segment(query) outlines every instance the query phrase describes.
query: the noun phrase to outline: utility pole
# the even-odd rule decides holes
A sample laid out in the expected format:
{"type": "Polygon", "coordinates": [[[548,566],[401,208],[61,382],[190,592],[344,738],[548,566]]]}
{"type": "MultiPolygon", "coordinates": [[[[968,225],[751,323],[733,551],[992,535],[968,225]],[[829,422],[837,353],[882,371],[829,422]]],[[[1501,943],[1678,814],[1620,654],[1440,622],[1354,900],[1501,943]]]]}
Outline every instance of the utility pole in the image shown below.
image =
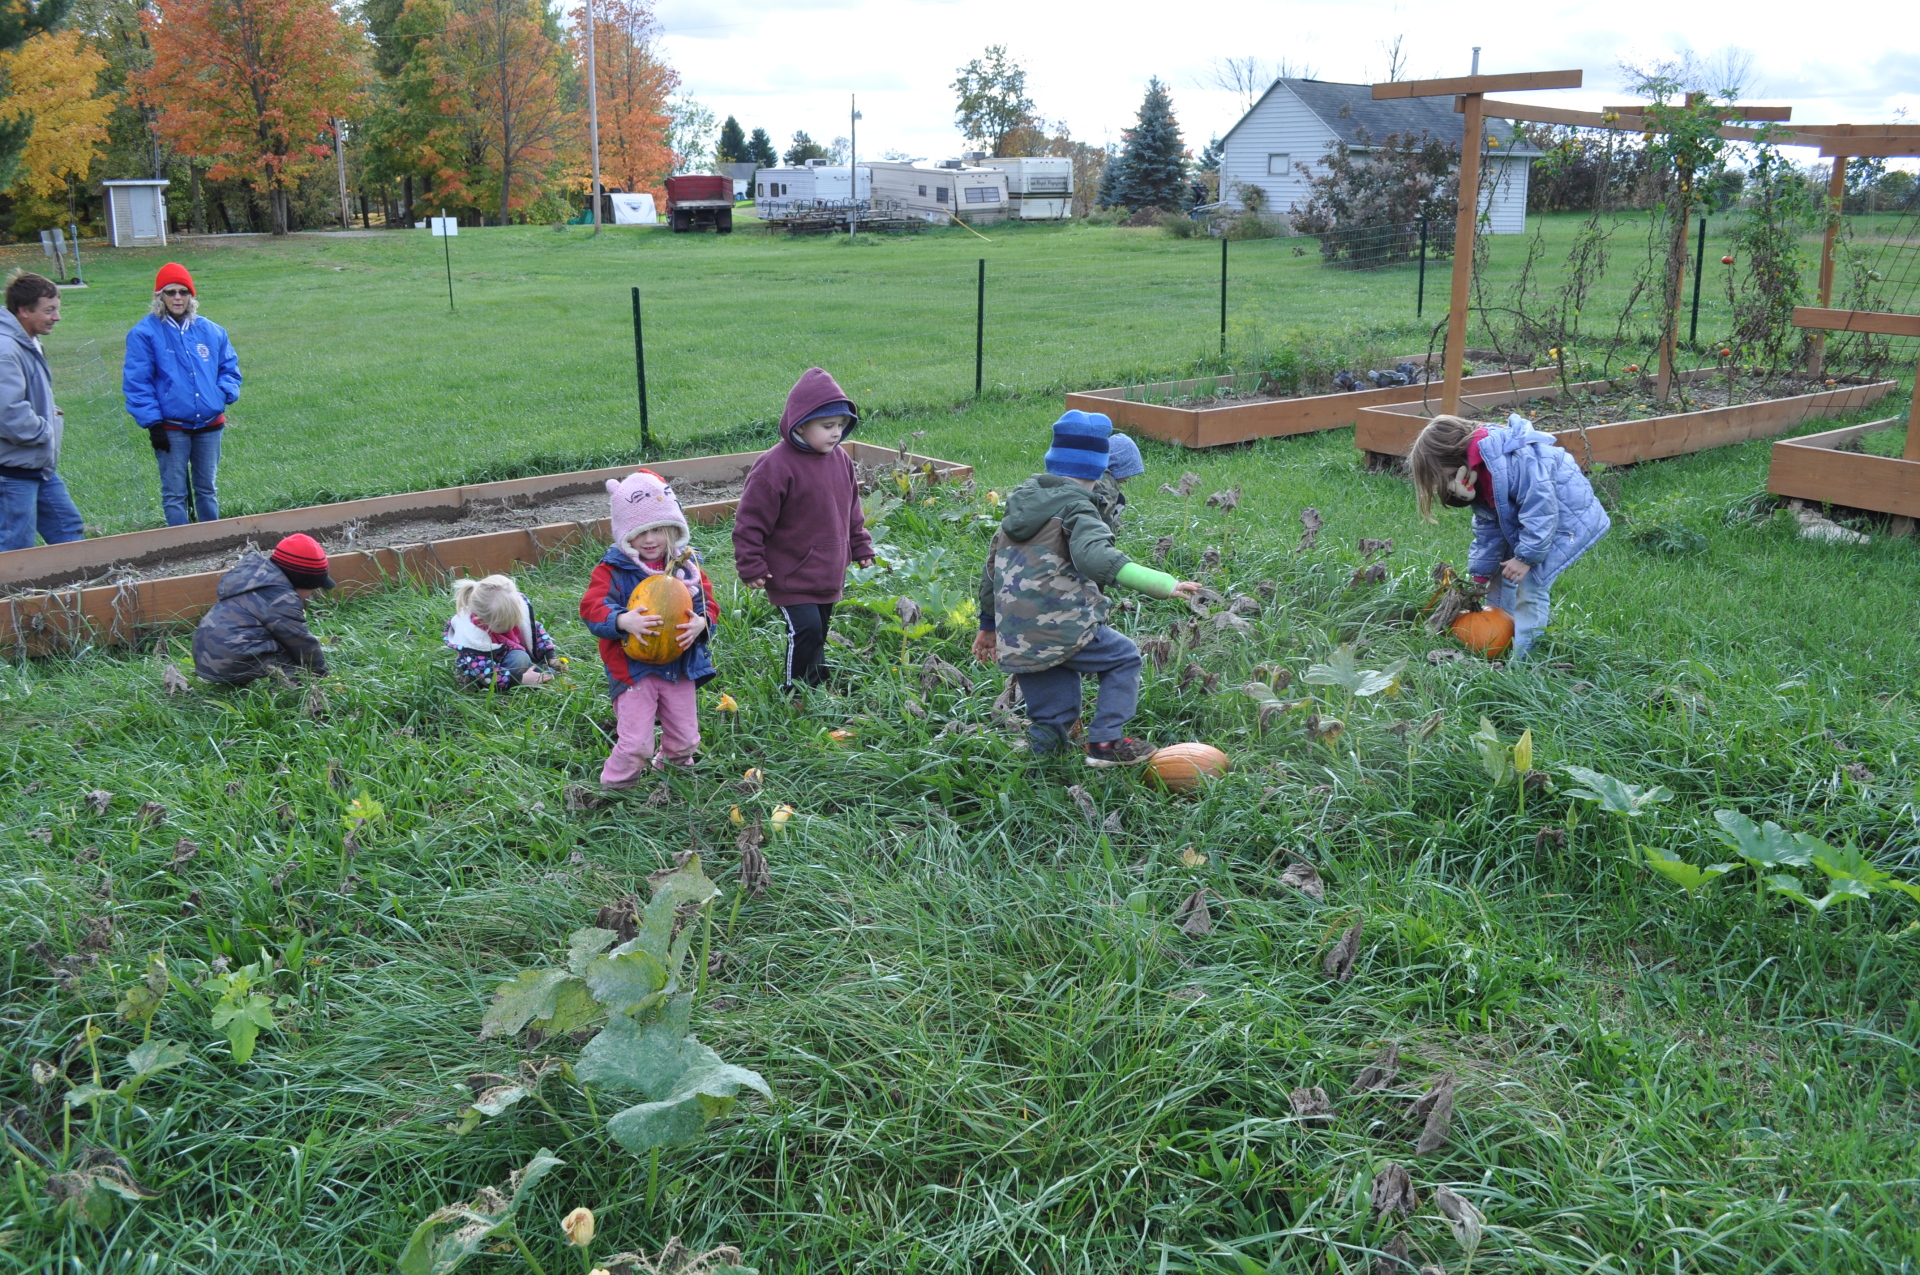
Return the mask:
{"type": "Polygon", "coordinates": [[[592,171],[591,175],[592,233],[597,236],[601,226],[601,182],[597,119],[597,87],[594,45],[594,32],[595,20],[592,0],[585,0],[586,30],[587,74],[589,101],[589,128],[592,171]]]}
{"type": "Polygon", "coordinates": [[[332,122],[342,229],[350,229],[352,215],[344,172],[344,163],[342,137],[342,120],[333,117],[332,122]]]}
{"type": "Polygon", "coordinates": [[[857,108],[857,95],[850,95],[850,118],[849,163],[851,204],[849,215],[849,235],[851,243],[856,234],[859,206],[857,151],[857,123],[862,117],[857,108]]]}

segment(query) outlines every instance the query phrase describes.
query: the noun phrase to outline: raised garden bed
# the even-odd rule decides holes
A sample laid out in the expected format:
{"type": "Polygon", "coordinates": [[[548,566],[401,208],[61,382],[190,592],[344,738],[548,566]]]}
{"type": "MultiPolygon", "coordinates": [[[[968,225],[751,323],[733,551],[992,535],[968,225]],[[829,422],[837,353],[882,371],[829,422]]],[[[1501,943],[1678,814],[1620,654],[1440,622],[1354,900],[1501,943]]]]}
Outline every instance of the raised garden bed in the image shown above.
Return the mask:
{"type": "Polygon", "coordinates": [[[1868,453],[1860,449],[1864,437],[1895,428],[1901,423],[1894,417],[1773,443],[1766,490],[1777,495],[1846,508],[1865,510],[1911,519],[1920,518],[1920,459],[1868,453]]]}
{"type": "MultiPolygon", "coordinates": [[[[1537,420],[1586,466],[1597,463],[1628,464],[1686,454],[1751,439],[1775,436],[1808,420],[1839,414],[1875,403],[1896,388],[1894,380],[1845,383],[1811,392],[1654,416],[1637,415],[1639,404],[1650,403],[1651,381],[1632,382],[1588,381],[1565,387],[1566,392],[1588,396],[1589,401],[1619,401],[1632,418],[1556,429],[1552,423],[1563,388],[1557,384],[1538,389],[1476,394],[1462,398],[1462,414],[1497,419],[1512,411],[1537,420]]],[[[1437,412],[1427,404],[1418,402],[1365,408],[1360,412],[1354,442],[1370,459],[1405,456],[1417,434],[1437,412]]],[[[1677,374],[1675,380],[1686,394],[1698,399],[1714,393],[1714,381],[1724,402],[1725,372],[1710,368],[1677,374]]]]}
{"type": "MultiPolygon", "coordinates": [[[[0,643],[27,654],[67,648],[84,641],[128,643],[144,628],[192,622],[214,602],[219,577],[250,545],[265,548],[283,536],[301,530],[322,539],[341,596],[380,586],[405,575],[429,580],[508,571],[589,539],[604,543],[610,535],[604,483],[631,473],[635,464],[350,501],[0,553],[0,643]]],[[[673,482],[690,522],[708,524],[731,516],[746,473],[759,452],[649,462],[646,466],[673,482]]],[[[845,445],[863,471],[924,466],[939,482],[969,478],[971,467],[855,441],[845,445]]]]}
{"type": "MultiPolygon", "coordinates": [[[[1248,441],[1353,426],[1364,408],[1419,402],[1438,393],[1440,362],[1431,360],[1431,383],[1306,395],[1263,393],[1257,373],[1134,385],[1067,394],[1067,408],[1107,414],[1118,428],[1191,448],[1213,447],[1248,441]]],[[[1553,384],[1557,375],[1553,368],[1480,371],[1462,382],[1468,391],[1529,390],[1553,384]]],[[[1468,350],[1467,355],[1479,369],[1498,357],[1487,351],[1468,350]]],[[[1430,366],[1426,355],[1393,360],[1390,367],[1409,362],[1420,368],[1430,366]]]]}

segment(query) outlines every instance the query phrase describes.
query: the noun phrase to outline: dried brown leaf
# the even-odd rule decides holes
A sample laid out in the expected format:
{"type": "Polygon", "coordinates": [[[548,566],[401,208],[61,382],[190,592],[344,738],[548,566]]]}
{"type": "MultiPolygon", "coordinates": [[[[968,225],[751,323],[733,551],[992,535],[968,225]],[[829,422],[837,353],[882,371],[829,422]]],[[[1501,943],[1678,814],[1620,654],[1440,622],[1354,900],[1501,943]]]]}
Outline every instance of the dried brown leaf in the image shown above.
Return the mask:
{"type": "Polygon", "coordinates": [[[1349,588],[1356,587],[1362,584],[1376,584],[1384,582],[1389,577],[1384,563],[1375,562],[1355,570],[1349,580],[1349,588]]]}
{"type": "Polygon", "coordinates": [[[617,933],[620,942],[627,942],[637,936],[641,903],[636,895],[629,894],[609,905],[602,906],[596,915],[594,927],[617,933]]]}
{"type": "Polygon", "coordinates": [[[169,662],[164,666],[161,681],[164,692],[168,697],[184,694],[191,694],[193,688],[174,663],[169,662]]]}
{"type": "Polygon", "coordinates": [[[1342,984],[1350,981],[1353,975],[1362,931],[1362,922],[1356,921],[1343,935],[1341,939],[1323,957],[1323,970],[1327,976],[1342,984]]]}
{"type": "Polygon", "coordinates": [[[902,595],[896,598],[894,610],[902,627],[910,629],[923,622],[923,612],[919,603],[909,596],[902,595]]]}
{"type": "Polygon", "coordinates": [[[138,822],[143,826],[156,826],[167,821],[169,813],[165,805],[152,801],[147,801],[140,806],[137,813],[138,822]]]}
{"type": "Polygon", "coordinates": [[[1328,1096],[1323,1088],[1316,1086],[1293,1089],[1289,1095],[1289,1102],[1295,1116],[1305,1121],[1324,1123],[1330,1122],[1332,1109],[1328,1096]]]}
{"type": "Polygon", "coordinates": [[[1425,1123],[1415,1148],[1415,1155],[1428,1154],[1445,1146],[1448,1140],[1454,1108],[1455,1078],[1446,1074],[1425,1094],[1412,1105],[1411,1114],[1416,1118],[1425,1116],[1425,1123]]]}
{"type": "Polygon", "coordinates": [[[1404,1275],[1411,1266],[1408,1238],[1404,1233],[1397,1233],[1382,1245],[1373,1263],[1373,1275],[1404,1275]]]}
{"type": "Polygon", "coordinates": [[[771,886],[771,873],[768,861],[758,844],[748,845],[744,843],[745,833],[740,849],[739,876],[741,889],[749,898],[760,899],[771,886]]]}
{"type": "Polygon", "coordinates": [[[1105,833],[1110,837],[1117,837],[1123,834],[1125,828],[1120,811],[1114,811],[1108,815],[1102,826],[1105,833]]]}
{"type": "Polygon", "coordinates": [[[904,696],[902,704],[902,709],[907,715],[917,719],[925,719],[928,715],[928,710],[918,697],[909,693],[904,696]]]}
{"type": "Polygon", "coordinates": [[[1377,554],[1382,556],[1391,555],[1394,550],[1394,540],[1390,538],[1376,539],[1363,537],[1358,540],[1357,545],[1358,551],[1365,555],[1371,556],[1377,554]]]}
{"type": "Polygon", "coordinates": [[[1251,617],[1259,614],[1263,606],[1258,599],[1244,594],[1236,594],[1231,601],[1228,609],[1236,615],[1251,617]]]}
{"type": "Polygon", "coordinates": [[[317,682],[308,686],[304,699],[303,710],[308,718],[315,721],[323,721],[327,718],[329,706],[325,690],[317,682]]]}
{"type": "Polygon", "coordinates": [[[1156,565],[1164,565],[1175,544],[1174,538],[1169,535],[1161,537],[1156,541],[1152,554],[1156,565]]]}
{"type": "Polygon", "coordinates": [[[1208,889],[1202,888],[1195,891],[1183,901],[1176,911],[1175,919],[1182,932],[1193,937],[1205,937],[1215,932],[1215,926],[1208,904],[1208,889]]]}
{"type": "Polygon", "coordinates": [[[1542,852],[1550,845],[1556,848],[1564,848],[1567,843],[1567,832],[1565,828],[1557,826],[1543,826],[1536,833],[1534,840],[1534,848],[1536,853],[1542,852]]]}
{"type": "Polygon", "coordinates": [[[575,812],[588,811],[601,808],[609,804],[610,798],[600,791],[582,784],[567,784],[563,791],[563,804],[567,810],[575,812]]]}
{"type": "Polygon", "coordinates": [[[1377,1221],[1396,1214],[1409,1218],[1418,1210],[1418,1197],[1406,1167],[1390,1161],[1382,1167],[1374,1177],[1370,1197],[1370,1202],[1377,1221]]]}
{"type": "Polygon", "coordinates": [[[923,692],[930,694],[936,686],[942,683],[956,686],[969,694],[974,688],[973,679],[959,669],[935,655],[929,653],[921,665],[920,681],[923,692]]]}
{"type": "Polygon", "coordinates": [[[114,794],[110,791],[102,789],[94,789],[87,795],[86,802],[94,811],[96,815],[103,816],[108,813],[114,794]]]}
{"type": "Polygon", "coordinates": [[[87,930],[80,940],[80,946],[84,951],[101,952],[111,948],[114,929],[112,917],[108,915],[96,917],[86,917],[82,919],[87,930]]]}
{"type": "Polygon", "coordinates": [[[196,842],[185,838],[180,838],[175,844],[169,864],[169,868],[179,868],[197,857],[200,853],[200,849],[196,842]]]}
{"type": "Polygon", "coordinates": [[[1164,670],[1173,657],[1175,645],[1172,640],[1163,637],[1141,638],[1137,644],[1143,657],[1151,660],[1156,670],[1164,670]]]}
{"type": "Polygon", "coordinates": [[[1457,1242],[1471,1259],[1484,1234],[1485,1219],[1480,1210],[1469,1201],[1444,1185],[1435,1192],[1435,1204],[1449,1224],[1457,1242]]]}
{"type": "Polygon", "coordinates": [[[1090,795],[1081,785],[1071,785],[1066,791],[1090,826],[1097,829],[1099,824],[1099,813],[1090,795]]]}
{"type": "Polygon", "coordinates": [[[1278,582],[1269,578],[1258,582],[1255,587],[1256,592],[1263,601],[1271,602],[1277,594],[1278,588],[1278,582]]]}
{"type": "Polygon", "coordinates": [[[1398,1072],[1399,1048],[1397,1042],[1390,1041],[1381,1049],[1374,1062],[1360,1071],[1353,1086],[1357,1093],[1389,1088],[1398,1072]]]}
{"type": "Polygon", "coordinates": [[[1214,493],[1208,497],[1206,503],[1208,507],[1218,508],[1225,512],[1229,512],[1238,507],[1241,496],[1241,487],[1237,485],[1230,489],[1214,493]]]}
{"type": "Polygon", "coordinates": [[[1201,553],[1201,565],[1204,571],[1213,571],[1219,567],[1222,560],[1222,555],[1219,548],[1210,546],[1201,553]]]}
{"type": "Polygon", "coordinates": [[[1300,521],[1303,527],[1303,533],[1295,552],[1305,552],[1316,547],[1317,536],[1326,524],[1316,508],[1309,507],[1300,514],[1300,521]]]}
{"type": "Polygon", "coordinates": [[[1240,615],[1231,610],[1223,610],[1211,616],[1211,623],[1216,630],[1223,632],[1230,630],[1241,635],[1251,635],[1254,631],[1252,625],[1240,615]]]}
{"type": "Polygon", "coordinates": [[[1201,477],[1191,471],[1183,472],[1178,484],[1176,494],[1183,498],[1190,497],[1193,493],[1202,483],[1201,477]]]}
{"type": "Polygon", "coordinates": [[[1299,891],[1317,901],[1325,901],[1325,884],[1312,864],[1302,861],[1291,864],[1280,877],[1280,884],[1299,891]]]}

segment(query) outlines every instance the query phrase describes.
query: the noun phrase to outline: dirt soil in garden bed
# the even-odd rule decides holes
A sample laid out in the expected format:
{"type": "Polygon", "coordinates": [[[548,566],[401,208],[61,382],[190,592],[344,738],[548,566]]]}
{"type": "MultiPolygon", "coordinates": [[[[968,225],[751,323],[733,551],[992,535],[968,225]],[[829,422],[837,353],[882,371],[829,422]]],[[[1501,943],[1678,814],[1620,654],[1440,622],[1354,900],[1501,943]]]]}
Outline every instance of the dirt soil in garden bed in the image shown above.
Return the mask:
{"type": "Polygon", "coordinates": [[[1651,379],[1606,394],[1536,397],[1517,405],[1463,406],[1462,415],[1472,419],[1504,420],[1513,411],[1531,420],[1536,427],[1546,431],[1651,418],[1817,393],[1863,383],[1858,377],[1831,381],[1806,377],[1737,373],[1730,384],[1726,376],[1674,385],[1668,403],[1657,400],[1651,379]]]}
{"type": "MultiPolygon", "coordinates": [[[[1438,364],[1425,368],[1407,364],[1396,364],[1384,368],[1355,370],[1353,385],[1321,384],[1289,392],[1262,382],[1255,374],[1236,378],[1240,384],[1222,387],[1210,393],[1174,396],[1163,399],[1150,397],[1129,398],[1125,401],[1189,409],[1203,409],[1263,402],[1283,401],[1399,387],[1394,383],[1377,384],[1367,376],[1373,371],[1398,372],[1412,376],[1412,384],[1430,383],[1437,386],[1444,380],[1444,368],[1438,364]]],[[[1535,365],[1528,362],[1505,362],[1489,356],[1468,362],[1464,374],[1470,376],[1505,371],[1516,372],[1530,370],[1535,365]]]]}
{"type": "MultiPolygon", "coordinates": [[[[437,514],[421,518],[315,527],[309,530],[330,554],[422,543],[574,521],[585,523],[608,517],[608,497],[604,490],[561,497],[538,504],[512,507],[496,502],[471,502],[459,518],[437,514]]],[[[0,596],[16,596],[61,588],[108,584],[227,570],[249,550],[243,544],[212,552],[185,551],[181,555],[77,575],[56,585],[40,583],[31,588],[0,589],[0,596]]],[[[700,483],[677,480],[671,485],[683,506],[737,499],[742,483],[700,483]]],[[[271,549],[270,541],[255,546],[262,550],[271,549]]]]}

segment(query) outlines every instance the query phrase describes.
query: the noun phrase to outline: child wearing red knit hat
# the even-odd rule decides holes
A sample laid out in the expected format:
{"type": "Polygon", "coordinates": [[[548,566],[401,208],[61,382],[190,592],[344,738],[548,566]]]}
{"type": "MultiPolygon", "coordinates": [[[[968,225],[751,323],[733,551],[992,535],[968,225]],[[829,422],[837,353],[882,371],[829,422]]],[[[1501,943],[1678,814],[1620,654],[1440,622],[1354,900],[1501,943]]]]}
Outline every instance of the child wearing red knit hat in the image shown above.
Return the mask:
{"type": "Polygon", "coordinates": [[[319,642],[306,625],[305,603],[315,590],[335,587],[323,547],[311,536],[299,532],[282,539],[269,556],[251,552],[223,576],[217,587],[218,600],[196,627],[192,645],[195,668],[201,677],[220,684],[243,685],[271,673],[327,675],[326,661],[319,642]]]}

